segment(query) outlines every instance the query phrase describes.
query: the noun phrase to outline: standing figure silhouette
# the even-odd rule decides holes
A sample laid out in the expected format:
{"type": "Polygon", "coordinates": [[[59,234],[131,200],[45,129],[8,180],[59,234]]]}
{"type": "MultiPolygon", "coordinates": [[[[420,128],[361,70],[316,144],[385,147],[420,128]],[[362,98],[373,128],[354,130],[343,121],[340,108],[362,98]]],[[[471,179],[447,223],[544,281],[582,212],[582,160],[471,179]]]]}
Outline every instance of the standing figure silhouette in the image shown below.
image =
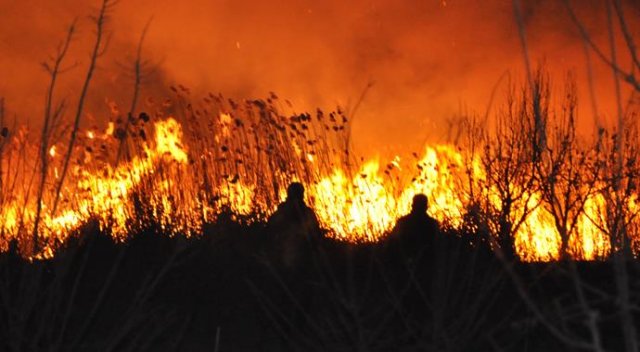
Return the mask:
{"type": "Polygon", "coordinates": [[[440,234],[439,224],[436,220],[427,214],[428,206],[428,200],[426,195],[422,194],[418,194],[413,197],[411,212],[400,218],[389,236],[388,242],[394,247],[398,247],[401,255],[410,258],[425,251],[433,251],[434,244],[437,236],[440,234]]]}
{"type": "Polygon", "coordinates": [[[267,225],[270,234],[277,247],[280,264],[286,268],[291,269],[302,264],[304,260],[308,255],[310,250],[316,246],[322,235],[318,220],[315,213],[310,207],[305,204],[304,197],[304,186],[298,182],[293,182],[288,187],[286,200],[279,205],[276,211],[269,219],[267,225]]]}

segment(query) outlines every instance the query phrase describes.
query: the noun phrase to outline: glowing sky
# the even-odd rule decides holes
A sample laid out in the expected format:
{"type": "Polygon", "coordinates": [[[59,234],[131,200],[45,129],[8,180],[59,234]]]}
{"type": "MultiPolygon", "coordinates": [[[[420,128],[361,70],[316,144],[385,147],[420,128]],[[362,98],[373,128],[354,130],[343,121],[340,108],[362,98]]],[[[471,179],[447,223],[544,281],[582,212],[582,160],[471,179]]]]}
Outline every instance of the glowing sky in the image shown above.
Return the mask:
{"type": "MultiPolygon", "coordinates": [[[[523,78],[523,57],[512,1],[361,0],[347,1],[280,0],[271,2],[239,0],[218,1],[122,0],[113,8],[107,28],[112,35],[107,54],[102,58],[90,96],[88,111],[99,121],[106,110],[105,99],[114,100],[125,106],[129,104],[132,82],[126,69],[131,64],[140,35],[147,22],[151,21],[143,52],[153,70],[147,77],[142,96],[164,97],[170,84],[184,84],[196,94],[212,91],[239,98],[259,98],[271,91],[290,100],[299,111],[316,107],[353,106],[367,85],[373,82],[356,116],[354,130],[358,146],[374,145],[380,153],[400,148],[416,149],[426,140],[443,142],[450,138],[448,123],[458,112],[475,111],[484,114],[495,86],[498,98],[503,96],[509,77],[515,81],[523,78]]],[[[41,119],[47,76],[39,64],[54,52],[71,20],[78,17],[78,30],[66,66],[74,68],[64,76],[57,97],[74,101],[87,65],[94,29],[88,15],[95,13],[99,1],[0,0],[0,95],[5,97],[8,110],[21,121],[36,123],[41,119]]],[[[589,103],[584,45],[568,15],[563,1],[523,1],[522,12],[531,58],[534,63],[544,61],[551,74],[554,85],[560,88],[567,70],[573,70],[579,85],[582,126],[593,126],[593,112],[589,103]]],[[[585,0],[573,4],[577,13],[599,44],[606,45],[606,9],[601,1],[585,0]]],[[[593,57],[593,66],[599,114],[611,117],[611,72],[593,57]]],[[[629,18],[638,18],[638,9],[625,6],[629,18]]]]}

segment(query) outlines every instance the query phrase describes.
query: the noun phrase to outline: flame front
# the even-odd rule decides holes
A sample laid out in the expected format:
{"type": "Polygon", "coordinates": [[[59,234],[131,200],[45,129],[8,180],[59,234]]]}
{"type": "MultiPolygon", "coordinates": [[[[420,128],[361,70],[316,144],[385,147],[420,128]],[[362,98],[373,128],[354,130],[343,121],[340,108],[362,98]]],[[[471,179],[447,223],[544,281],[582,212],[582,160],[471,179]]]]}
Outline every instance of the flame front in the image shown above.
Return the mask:
{"type": "MultiPolygon", "coordinates": [[[[272,170],[269,179],[262,177],[262,171],[273,167],[282,155],[273,155],[274,159],[266,160],[261,155],[274,147],[270,143],[244,136],[247,150],[227,145],[231,138],[237,138],[243,122],[228,113],[220,113],[216,122],[219,133],[208,140],[218,147],[212,148],[196,137],[191,144],[185,143],[182,124],[171,118],[155,123],[155,139],[149,143],[142,141],[138,155],[114,167],[113,163],[91,164],[92,159],[87,156],[85,167],[75,166],[70,182],[64,182],[64,198],[55,214],[50,208],[51,196],[44,199],[37,233],[43,245],[36,257],[51,257],[58,246],[82,226],[93,219],[116,240],[123,241],[137,229],[156,222],[169,235],[180,233],[192,236],[201,233],[204,225],[215,220],[223,212],[245,216],[252,220],[265,220],[284,197],[283,191],[288,183],[295,179],[305,183],[308,200],[318,215],[320,223],[334,238],[354,242],[378,241],[390,231],[398,218],[409,212],[412,197],[418,193],[426,194],[429,200],[429,213],[447,227],[457,229],[464,225],[465,216],[472,201],[470,185],[482,183],[486,176],[476,155],[468,155],[450,145],[427,146],[413,161],[397,156],[384,168],[378,159],[363,161],[358,168],[345,167],[307,147],[320,142],[294,141],[290,157],[298,161],[292,175],[272,170]]],[[[535,193],[528,197],[527,209],[532,209],[514,235],[514,246],[521,259],[527,261],[546,261],[560,259],[562,242],[553,217],[541,200],[541,194],[535,193]]],[[[604,257],[611,251],[610,241],[594,220],[605,211],[606,201],[596,193],[587,199],[568,243],[570,254],[576,258],[591,260],[604,257]]],[[[10,240],[28,241],[36,222],[36,208],[28,194],[18,193],[4,199],[0,220],[4,250],[10,240]]],[[[114,139],[114,124],[110,123],[103,134],[96,132],[87,133],[87,139],[92,142],[114,139]]],[[[482,194],[496,207],[499,202],[494,189],[482,189],[482,194]]],[[[48,153],[54,162],[60,157],[56,146],[52,146],[48,153]]],[[[57,166],[53,163],[54,179],[58,179],[57,166]]]]}

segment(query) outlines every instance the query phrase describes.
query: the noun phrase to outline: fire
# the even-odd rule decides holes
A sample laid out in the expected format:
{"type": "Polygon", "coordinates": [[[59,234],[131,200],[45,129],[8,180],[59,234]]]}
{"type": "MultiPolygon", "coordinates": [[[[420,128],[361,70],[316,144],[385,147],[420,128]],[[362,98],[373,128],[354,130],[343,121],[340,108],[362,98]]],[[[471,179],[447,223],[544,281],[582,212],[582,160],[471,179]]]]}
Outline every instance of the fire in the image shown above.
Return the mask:
{"type": "MultiPolygon", "coordinates": [[[[450,145],[426,146],[422,155],[415,154],[415,160],[395,156],[384,168],[378,158],[364,161],[355,169],[328,162],[306,146],[314,143],[293,140],[291,156],[311,171],[303,177],[276,172],[271,177],[278,197],[272,198],[264,178],[252,179],[248,170],[263,170],[257,160],[245,159],[231,155],[233,148],[226,146],[215,153],[210,150],[191,152],[183,136],[183,125],[173,118],[154,123],[155,138],[151,143],[143,142],[140,155],[115,167],[108,163],[93,167],[76,167],[72,181],[64,184],[65,203],[53,214],[49,197],[43,200],[43,209],[37,232],[43,246],[34,257],[47,257],[54,254],[56,247],[91,219],[97,220],[100,227],[122,242],[136,229],[156,222],[170,235],[180,233],[192,236],[202,232],[203,225],[212,221],[223,211],[260,220],[267,218],[283,198],[287,183],[297,179],[305,183],[309,202],[317,213],[321,225],[336,239],[354,242],[378,241],[390,231],[398,218],[409,212],[412,197],[418,193],[425,193],[429,200],[429,213],[448,228],[458,228],[463,225],[468,206],[471,202],[471,184],[478,188],[493,205],[499,204],[496,190],[480,188],[485,176],[477,155],[469,155],[450,145]],[[321,165],[332,165],[322,172],[321,165]],[[232,164],[216,163],[231,160],[232,164]]],[[[537,193],[529,197],[527,207],[532,210],[514,235],[514,246],[521,259],[527,261],[549,261],[561,258],[561,239],[552,216],[537,193]]],[[[606,203],[602,196],[596,194],[588,198],[569,240],[568,249],[573,257],[590,260],[606,257],[611,250],[609,240],[595,220],[605,211],[606,203]]],[[[24,239],[35,225],[35,206],[22,194],[5,201],[0,214],[0,221],[4,242],[0,248],[6,248],[9,239],[24,239]]],[[[224,143],[244,125],[228,113],[220,113],[220,135],[214,136],[212,143],[224,143]]],[[[104,135],[98,138],[91,132],[86,132],[89,139],[99,141],[111,138],[115,127],[110,122],[104,135]]],[[[51,158],[57,155],[54,145],[49,151],[51,158]]],[[[304,124],[310,119],[304,116],[300,121],[304,124]]],[[[296,129],[303,136],[308,136],[296,129]]]]}
{"type": "Polygon", "coordinates": [[[109,122],[108,125],[107,130],[106,128],[105,135],[108,136],[112,136],[115,130],[115,124],[113,122],[109,122]]]}
{"type": "Polygon", "coordinates": [[[395,199],[378,172],[379,166],[378,161],[370,161],[362,166],[358,173],[352,178],[348,178],[342,170],[336,170],[333,175],[322,179],[310,187],[314,208],[318,214],[319,220],[324,227],[333,230],[332,234],[341,239],[355,241],[375,241],[392,226],[397,206],[395,199]]]}
{"type": "MultiPolygon", "coordinates": [[[[54,214],[48,213],[46,205],[38,230],[39,235],[46,243],[42,256],[53,254],[54,246],[66,240],[68,236],[91,218],[97,218],[102,227],[109,230],[116,239],[125,239],[129,230],[127,224],[134,213],[134,205],[131,198],[132,192],[146,176],[154,172],[164,157],[168,156],[180,163],[186,163],[187,153],[180,147],[181,131],[179,124],[173,118],[156,124],[156,148],[146,148],[147,154],[146,158],[137,158],[117,168],[105,168],[98,173],[87,170],[78,170],[77,181],[73,188],[75,196],[69,203],[68,207],[54,214]]],[[[0,218],[5,239],[20,238],[19,231],[33,228],[35,224],[35,209],[27,208],[21,213],[19,209],[25,208],[18,202],[11,202],[8,207],[4,207],[0,218]]],[[[50,154],[55,156],[55,148],[51,147],[50,154]]]]}
{"type": "Polygon", "coordinates": [[[156,124],[156,150],[155,148],[156,155],[168,155],[177,161],[183,163],[187,163],[188,158],[187,154],[182,145],[182,131],[180,126],[177,121],[173,119],[170,119],[165,122],[156,124]]]}
{"type": "Polygon", "coordinates": [[[571,237],[569,245],[572,252],[581,255],[583,259],[592,260],[602,258],[609,254],[611,248],[609,239],[593,220],[606,213],[605,209],[606,205],[605,199],[600,194],[587,199],[585,206],[585,212],[578,217],[577,225],[577,229],[574,236],[571,237]]]}
{"type": "Polygon", "coordinates": [[[548,261],[560,259],[561,238],[556,229],[552,215],[542,207],[536,205],[540,203],[540,195],[536,194],[530,198],[528,207],[534,209],[528,216],[525,222],[515,235],[514,243],[517,252],[524,261],[548,261]]]}

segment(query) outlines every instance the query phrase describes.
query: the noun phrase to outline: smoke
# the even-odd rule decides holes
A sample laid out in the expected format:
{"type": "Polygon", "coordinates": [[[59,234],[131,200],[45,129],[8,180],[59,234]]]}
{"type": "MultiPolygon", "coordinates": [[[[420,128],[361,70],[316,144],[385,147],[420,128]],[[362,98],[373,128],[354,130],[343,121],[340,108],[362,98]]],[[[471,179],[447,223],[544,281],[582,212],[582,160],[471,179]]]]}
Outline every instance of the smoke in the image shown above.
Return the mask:
{"type": "MultiPolygon", "coordinates": [[[[498,100],[504,95],[508,76],[517,81],[524,75],[523,54],[511,1],[446,1],[372,0],[340,1],[280,0],[269,2],[241,0],[218,1],[122,0],[112,11],[107,27],[111,35],[107,54],[101,58],[87,109],[96,121],[104,120],[109,99],[127,108],[133,87],[130,69],[143,28],[151,20],[142,55],[150,63],[141,97],[162,97],[170,84],[182,84],[192,89],[195,96],[211,91],[238,98],[260,98],[272,91],[291,101],[298,111],[335,107],[354,108],[362,95],[363,100],[354,118],[354,136],[357,148],[386,153],[419,149],[424,141],[445,142],[451,138],[450,123],[459,113],[472,112],[483,114],[489,105],[494,89],[498,100]]],[[[74,0],[46,2],[36,0],[6,1],[0,7],[0,95],[6,98],[8,108],[20,121],[36,125],[41,118],[48,77],[40,64],[53,54],[69,23],[78,18],[78,31],[66,64],[71,70],[63,76],[57,97],[73,103],[86,70],[94,29],[87,15],[94,14],[99,3],[74,0]]],[[[592,124],[583,44],[561,1],[522,1],[529,56],[534,63],[544,61],[557,87],[561,86],[567,70],[573,70],[578,83],[584,126],[592,124]]],[[[598,1],[581,1],[575,9],[598,43],[606,45],[606,19],[603,4],[598,1]]],[[[593,57],[599,114],[607,115],[613,98],[610,71],[593,57]]],[[[637,19],[637,9],[632,8],[628,17],[637,19]]]]}

